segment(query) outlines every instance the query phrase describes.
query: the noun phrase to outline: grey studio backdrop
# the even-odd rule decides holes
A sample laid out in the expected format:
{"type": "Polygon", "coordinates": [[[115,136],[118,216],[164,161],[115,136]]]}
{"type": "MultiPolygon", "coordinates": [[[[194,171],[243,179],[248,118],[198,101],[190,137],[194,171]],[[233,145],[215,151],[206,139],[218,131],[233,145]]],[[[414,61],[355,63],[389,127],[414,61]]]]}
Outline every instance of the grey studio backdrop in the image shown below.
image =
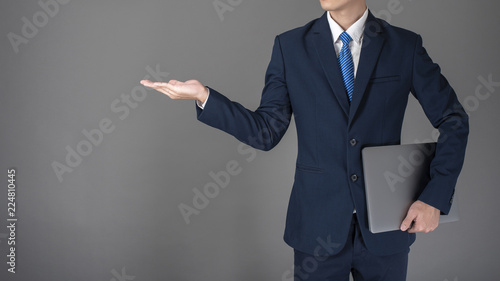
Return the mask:
{"type": "MultiPolygon", "coordinates": [[[[254,111],[258,106],[275,34],[303,25],[323,14],[318,1],[284,0],[261,0],[103,1],[34,0],[30,1],[2,1],[0,5],[0,75],[0,168],[2,180],[0,186],[0,280],[91,280],[95,281],[156,280],[290,280],[294,252],[282,240],[287,205],[293,180],[297,145],[295,126],[293,122],[279,145],[269,152],[251,150],[232,137],[197,121],[194,100],[176,100],[140,86],[139,81],[148,75],[149,80],[198,79],[254,111]],[[7,229],[7,169],[16,169],[16,230],[7,229]],[[13,234],[15,241],[15,274],[8,272],[9,239],[13,234]],[[219,171],[231,172],[229,180],[220,180],[218,190],[212,187],[219,171]],[[212,182],[210,198],[199,195],[212,182]],[[180,209],[189,210],[189,216],[182,216],[180,209]]],[[[498,1],[433,0],[368,0],[369,9],[392,24],[413,30],[423,36],[425,46],[455,89],[470,116],[471,131],[465,165],[458,184],[461,221],[440,226],[431,234],[418,234],[410,253],[408,280],[464,281],[469,280],[498,280],[499,226],[497,222],[499,190],[497,176],[500,165],[498,141],[500,74],[498,1]]],[[[404,124],[403,143],[421,142],[435,138],[435,133],[415,99],[411,98],[404,124]]]]}

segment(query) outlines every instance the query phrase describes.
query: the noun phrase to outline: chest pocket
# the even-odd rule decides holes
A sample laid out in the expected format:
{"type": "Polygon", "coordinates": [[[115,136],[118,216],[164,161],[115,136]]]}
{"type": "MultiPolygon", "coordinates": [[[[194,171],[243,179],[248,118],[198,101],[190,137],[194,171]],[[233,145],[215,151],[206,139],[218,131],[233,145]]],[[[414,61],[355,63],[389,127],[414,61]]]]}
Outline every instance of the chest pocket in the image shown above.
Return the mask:
{"type": "Polygon", "coordinates": [[[389,75],[391,76],[386,76],[374,77],[370,79],[370,84],[377,83],[390,82],[395,81],[399,81],[401,80],[401,76],[399,75],[389,75]]]}

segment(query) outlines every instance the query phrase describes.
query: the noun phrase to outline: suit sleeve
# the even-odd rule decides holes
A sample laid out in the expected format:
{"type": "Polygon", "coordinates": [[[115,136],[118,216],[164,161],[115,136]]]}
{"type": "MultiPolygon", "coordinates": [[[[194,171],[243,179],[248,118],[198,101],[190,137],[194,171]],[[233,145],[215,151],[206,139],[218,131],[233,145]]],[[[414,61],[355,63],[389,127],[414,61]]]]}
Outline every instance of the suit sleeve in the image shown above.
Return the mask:
{"type": "Polygon", "coordinates": [[[441,72],[440,67],[431,60],[422,44],[422,36],[417,36],[414,54],[411,92],[418,100],[431,124],[438,129],[440,134],[438,139],[434,158],[430,168],[430,181],[420,195],[418,199],[437,208],[444,214],[448,214],[452,203],[456,183],[463,165],[469,129],[468,115],[458,100],[455,92],[441,72]]]}
{"type": "Polygon", "coordinates": [[[268,151],[278,144],[288,128],[291,119],[292,111],[285,79],[285,72],[283,58],[280,43],[278,35],[275,40],[270,63],[266,72],[265,81],[265,85],[263,90],[259,107],[254,111],[249,110],[237,102],[232,101],[214,89],[210,88],[210,97],[206,102],[204,109],[196,108],[198,120],[208,125],[221,130],[235,137],[240,141],[257,149],[268,151]]]}

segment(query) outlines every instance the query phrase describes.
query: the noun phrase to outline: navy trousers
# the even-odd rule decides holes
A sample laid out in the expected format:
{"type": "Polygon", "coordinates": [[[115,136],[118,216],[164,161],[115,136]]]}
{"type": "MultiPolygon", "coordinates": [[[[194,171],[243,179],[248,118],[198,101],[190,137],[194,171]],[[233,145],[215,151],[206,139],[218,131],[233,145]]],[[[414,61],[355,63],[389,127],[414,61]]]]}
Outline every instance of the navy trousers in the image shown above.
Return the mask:
{"type": "Polygon", "coordinates": [[[343,250],[336,255],[324,257],[314,256],[294,249],[294,280],[299,281],[349,281],[349,276],[351,273],[355,281],[406,281],[409,248],[404,252],[386,256],[377,256],[368,251],[365,245],[360,232],[356,216],[357,215],[353,214],[349,237],[343,250]]]}

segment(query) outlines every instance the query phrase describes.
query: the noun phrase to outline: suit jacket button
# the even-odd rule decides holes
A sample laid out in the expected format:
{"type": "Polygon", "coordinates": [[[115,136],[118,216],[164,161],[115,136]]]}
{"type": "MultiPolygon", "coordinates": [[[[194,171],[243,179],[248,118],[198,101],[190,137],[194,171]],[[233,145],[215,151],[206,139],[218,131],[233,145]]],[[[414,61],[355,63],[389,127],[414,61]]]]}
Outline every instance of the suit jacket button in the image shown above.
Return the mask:
{"type": "Polygon", "coordinates": [[[357,140],[355,139],[351,139],[350,142],[351,146],[355,146],[357,144],[357,140]]]}
{"type": "Polygon", "coordinates": [[[354,175],[350,175],[352,176],[350,177],[352,182],[356,182],[358,180],[358,176],[356,174],[352,174],[354,175]]]}

